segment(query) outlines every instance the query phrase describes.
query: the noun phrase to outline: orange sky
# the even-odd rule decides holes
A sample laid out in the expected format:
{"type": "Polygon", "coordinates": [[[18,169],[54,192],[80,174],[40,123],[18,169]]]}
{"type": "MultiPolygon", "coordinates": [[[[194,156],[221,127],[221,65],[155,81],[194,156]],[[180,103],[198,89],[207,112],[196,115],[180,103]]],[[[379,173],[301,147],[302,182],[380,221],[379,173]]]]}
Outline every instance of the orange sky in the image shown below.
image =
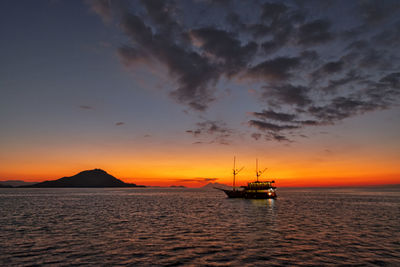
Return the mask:
{"type": "MultiPolygon", "coordinates": [[[[166,186],[173,185],[183,185],[191,187],[199,187],[210,181],[228,184],[232,184],[232,174],[233,156],[236,155],[238,169],[244,165],[245,169],[237,177],[238,185],[243,185],[255,178],[255,159],[258,158],[260,169],[268,168],[262,179],[275,179],[277,186],[323,186],[346,185],[400,184],[400,145],[396,130],[379,131],[363,121],[347,120],[336,132],[328,128],[331,134],[316,134],[310,132],[311,138],[305,138],[293,143],[259,142],[249,139],[240,139],[230,145],[212,144],[195,145],[193,140],[181,133],[175,134],[184,138],[168,137],[131,138],[116,131],[109,138],[89,137],[72,138],[68,135],[60,136],[31,136],[27,138],[15,138],[3,143],[0,153],[0,180],[9,180],[16,179],[28,181],[36,181],[51,180],[74,175],[81,171],[97,168],[101,168],[117,178],[137,184],[166,186]]],[[[384,122],[385,113],[381,113],[381,119],[378,115],[375,120],[384,122]]],[[[365,122],[371,118],[366,116],[365,122]]]]}
{"type": "MultiPolygon", "coordinates": [[[[210,155],[211,147],[191,147],[191,151],[185,151],[184,147],[167,148],[139,153],[134,153],[115,149],[84,150],[85,152],[78,154],[75,148],[64,149],[64,153],[44,151],[35,157],[26,149],[19,154],[0,159],[7,164],[0,171],[0,180],[18,179],[28,181],[40,181],[57,179],[64,176],[71,176],[83,170],[99,168],[124,181],[138,184],[163,186],[176,185],[182,185],[190,187],[199,187],[211,181],[231,185],[232,181],[233,148],[229,147],[215,151],[210,155]]],[[[275,179],[277,186],[320,186],[351,185],[394,184],[400,183],[397,158],[382,158],[377,151],[373,153],[367,153],[362,157],[354,155],[354,153],[347,151],[338,154],[311,148],[307,151],[300,147],[296,148],[279,149],[279,153],[269,152],[257,153],[260,169],[268,168],[261,179],[275,179]]],[[[257,150],[241,148],[241,156],[237,156],[237,167],[246,167],[237,177],[237,185],[244,185],[255,178],[255,157],[252,153],[257,150]]]]}

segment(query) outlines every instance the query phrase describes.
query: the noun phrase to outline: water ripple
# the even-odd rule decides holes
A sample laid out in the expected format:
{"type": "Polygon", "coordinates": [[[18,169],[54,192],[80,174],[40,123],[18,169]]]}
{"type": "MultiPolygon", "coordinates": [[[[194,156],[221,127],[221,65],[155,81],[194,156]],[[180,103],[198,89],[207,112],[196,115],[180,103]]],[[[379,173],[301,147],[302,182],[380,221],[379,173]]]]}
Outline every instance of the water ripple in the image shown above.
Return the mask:
{"type": "Polygon", "coordinates": [[[281,189],[278,200],[254,200],[228,199],[218,191],[206,191],[194,189],[0,189],[0,266],[57,265],[81,265],[194,266],[294,266],[348,265],[361,266],[400,266],[400,193],[392,190],[386,195],[382,192],[373,195],[369,190],[355,189],[281,189]]]}

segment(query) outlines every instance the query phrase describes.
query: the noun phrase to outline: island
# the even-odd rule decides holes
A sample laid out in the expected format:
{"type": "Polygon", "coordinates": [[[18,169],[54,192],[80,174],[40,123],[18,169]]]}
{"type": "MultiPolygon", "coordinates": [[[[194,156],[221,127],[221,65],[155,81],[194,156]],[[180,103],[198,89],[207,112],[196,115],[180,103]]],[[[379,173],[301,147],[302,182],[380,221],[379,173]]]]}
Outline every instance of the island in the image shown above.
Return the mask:
{"type": "Polygon", "coordinates": [[[32,185],[39,182],[27,182],[20,180],[7,180],[3,181],[0,181],[0,187],[5,187],[12,188],[16,187],[32,185]]]}
{"type": "Polygon", "coordinates": [[[217,187],[218,188],[223,188],[227,189],[232,187],[225,185],[227,184],[223,184],[216,182],[213,183],[211,182],[207,184],[202,187],[204,189],[213,189],[217,187]]]}
{"type": "Polygon", "coordinates": [[[92,170],[86,170],[79,173],[73,176],[60,178],[60,179],[41,182],[30,185],[20,186],[26,188],[67,188],[86,187],[90,188],[117,187],[146,187],[142,185],[138,185],[131,183],[126,183],[120,180],[109,174],[105,171],[101,169],[94,169],[92,170]]]}

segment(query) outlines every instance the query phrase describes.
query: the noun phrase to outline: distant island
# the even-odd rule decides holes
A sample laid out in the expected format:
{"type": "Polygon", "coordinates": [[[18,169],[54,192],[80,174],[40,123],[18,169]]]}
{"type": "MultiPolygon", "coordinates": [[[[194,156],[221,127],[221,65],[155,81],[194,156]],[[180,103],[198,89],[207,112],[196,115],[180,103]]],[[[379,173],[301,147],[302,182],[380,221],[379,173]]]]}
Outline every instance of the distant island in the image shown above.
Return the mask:
{"type": "Polygon", "coordinates": [[[103,170],[99,169],[95,169],[93,170],[89,170],[83,171],[73,176],[69,177],[64,177],[56,180],[46,181],[29,185],[23,185],[18,187],[31,188],[59,188],[84,187],[88,188],[117,187],[146,187],[142,185],[138,185],[130,183],[126,183],[120,180],[109,174],[103,170]]]}
{"type": "Polygon", "coordinates": [[[27,182],[20,180],[7,180],[5,181],[0,181],[0,187],[17,187],[30,185],[38,183],[39,182],[27,182]]]}
{"type": "Polygon", "coordinates": [[[207,184],[202,187],[202,188],[207,189],[214,189],[215,187],[220,188],[222,188],[227,189],[232,187],[225,185],[227,184],[222,184],[217,182],[213,183],[211,182],[207,184]]]}

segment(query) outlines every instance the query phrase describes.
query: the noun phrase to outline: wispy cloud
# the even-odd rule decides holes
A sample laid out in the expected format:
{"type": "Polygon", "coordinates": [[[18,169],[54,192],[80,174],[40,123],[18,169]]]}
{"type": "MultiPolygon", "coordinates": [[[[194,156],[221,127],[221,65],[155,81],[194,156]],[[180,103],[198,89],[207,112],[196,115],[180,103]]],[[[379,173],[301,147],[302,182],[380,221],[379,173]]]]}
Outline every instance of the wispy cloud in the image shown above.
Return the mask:
{"type": "Polygon", "coordinates": [[[86,105],[80,105],[79,108],[87,110],[91,110],[95,108],[94,107],[86,105]]]}
{"type": "Polygon", "coordinates": [[[218,178],[214,178],[198,177],[194,177],[196,178],[182,179],[177,179],[174,181],[179,182],[193,182],[204,183],[213,182],[218,180],[218,178]]]}
{"type": "Polygon", "coordinates": [[[196,128],[192,130],[188,130],[185,132],[192,135],[196,138],[204,139],[203,141],[195,142],[195,144],[212,143],[216,143],[224,145],[227,145],[231,143],[230,139],[233,134],[233,130],[229,128],[224,122],[220,121],[215,121],[205,120],[196,124],[196,128]]]}

